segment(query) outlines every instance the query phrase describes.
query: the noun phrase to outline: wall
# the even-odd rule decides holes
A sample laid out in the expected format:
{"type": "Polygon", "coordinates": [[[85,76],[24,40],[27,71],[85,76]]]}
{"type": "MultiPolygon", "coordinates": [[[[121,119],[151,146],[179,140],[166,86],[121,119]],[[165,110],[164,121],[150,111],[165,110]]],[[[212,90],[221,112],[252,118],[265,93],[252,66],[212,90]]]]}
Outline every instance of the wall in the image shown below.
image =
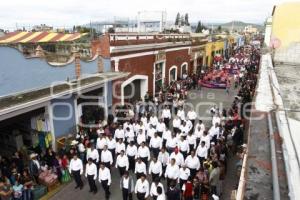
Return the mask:
{"type": "MultiPolygon", "coordinates": [[[[13,48],[7,47],[0,47],[0,61],[1,59],[0,68],[0,96],[4,96],[10,94],[27,90],[48,86],[57,81],[64,81],[68,78],[71,79],[75,78],[75,64],[71,63],[63,66],[52,66],[48,64],[45,60],[37,58],[32,58],[28,59],[24,57],[22,53],[17,50],[13,48]]],[[[82,74],[90,74],[97,73],[97,59],[91,62],[81,62],[81,66],[82,74]]],[[[104,63],[105,71],[110,71],[110,60],[105,58],[104,63]]]]}
{"type": "Polygon", "coordinates": [[[221,51],[219,50],[223,51],[222,50],[224,51],[224,41],[217,41],[215,42],[208,42],[206,45],[205,52],[206,50],[206,56],[208,56],[208,60],[207,63],[205,63],[208,67],[212,67],[211,66],[213,60],[212,53],[214,51],[216,55],[216,51],[221,51]]]}
{"type": "Polygon", "coordinates": [[[76,130],[75,106],[74,103],[74,96],[70,96],[70,97],[62,99],[55,99],[51,101],[52,112],[53,116],[53,121],[54,131],[56,139],[59,137],[64,136],[70,133],[74,133],[72,132],[76,130]]]}

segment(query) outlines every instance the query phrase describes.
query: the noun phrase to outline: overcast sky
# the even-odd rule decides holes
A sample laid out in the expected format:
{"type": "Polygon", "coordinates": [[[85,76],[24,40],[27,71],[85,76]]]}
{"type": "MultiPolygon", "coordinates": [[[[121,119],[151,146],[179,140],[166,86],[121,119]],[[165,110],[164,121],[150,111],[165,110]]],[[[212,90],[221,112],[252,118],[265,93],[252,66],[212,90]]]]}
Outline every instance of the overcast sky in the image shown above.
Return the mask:
{"type": "Polygon", "coordinates": [[[4,28],[8,29],[15,28],[18,23],[19,27],[26,25],[31,25],[45,23],[56,27],[65,26],[69,26],[83,24],[93,21],[111,20],[115,17],[128,17],[134,20],[138,11],[151,10],[163,10],[167,11],[167,21],[174,21],[177,12],[183,13],[189,13],[191,23],[200,20],[206,22],[228,22],[234,20],[257,23],[261,23],[271,14],[273,6],[288,0],[147,0],[60,0],[3,0],[0,6],[0,28],[4,28]]]}

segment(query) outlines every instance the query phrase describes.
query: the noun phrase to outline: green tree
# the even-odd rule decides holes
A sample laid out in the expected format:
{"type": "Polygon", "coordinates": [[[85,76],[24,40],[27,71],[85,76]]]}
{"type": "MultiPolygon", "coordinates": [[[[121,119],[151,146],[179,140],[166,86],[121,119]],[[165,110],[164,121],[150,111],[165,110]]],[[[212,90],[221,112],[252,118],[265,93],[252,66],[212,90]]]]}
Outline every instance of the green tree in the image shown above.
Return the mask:
{"type": "Polygon", "coordinates": [[[185,15],[185,20],[184,24],[188,26],[190,25],[189,21],[189,17],[187,12],[185,15]]]}
{"type": "Polygon", "coordinates": [[[219,25],[217,28],[217,32],[221,33],[222,31],[222,27],[219,25]]]}
{"type": "Polygon", "coordinates": [[[175,21],[175,25],[179,25],[180,17],[180,13],[177,13],[176,20],[175,21]]]}
{"type": "Polygon", "coordinates": [[[196,28],[196,33],[201,33],[202,31],[202,25],[201,21],[199,21],[196,28]]]}

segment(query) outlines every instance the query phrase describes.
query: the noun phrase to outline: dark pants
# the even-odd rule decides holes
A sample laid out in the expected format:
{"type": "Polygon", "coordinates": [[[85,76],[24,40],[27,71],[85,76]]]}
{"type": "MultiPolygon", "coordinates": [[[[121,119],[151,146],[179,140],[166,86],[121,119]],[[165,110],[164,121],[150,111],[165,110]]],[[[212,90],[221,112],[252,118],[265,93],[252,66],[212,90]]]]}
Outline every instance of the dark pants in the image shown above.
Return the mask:
{"type": "Polygon", "coordinates": [[[167,187],[169,187],[172,181],[173,182],[176,184],[178,182],[174,179],[167,178],[167,187]]]}
{"type": "Polygon", "coordinates": [[[158,178],[160,178],[159,174],[157,174],[151,173],[152,177],[152,182],[156,180],[158,178]]]}
{"type": "Polygon", "coordinates": [[[129,164],[129,170],[132,170],[134,173],[135,167],[135,157],[133,156],[128,156],[129,164]]]}
{"type": "Polygon", "coordinates": [[[146,193],[139,193],[138,191],[137,195],[137,199],[140,200],[145,200],[145,197],[146,193]]]}
{"type": "Polygon", "coordinates": [[[194,145],[193,144],[189,144],[190,152],[194,150],[194,145]]]}
{"type": "Polygon", "coordinates": [[[144,173],[138,173],[137,171],[136,176],[137,181],[144,173]]]}
{"type": "Polygon", "coordinates": [[[193,169],[189,168],[190,170],[190,174],[192,175],[190,175],[193,179],[195,177],[197,173],[197,169],[193,169]]]}
{"type": "Polygon", "coordinates": [[[147,169],[148,165],[148,157],[141,157],[141,159],[145,164],[147,169]]]}
{"type": "Polygon", "coordinates": [[[164,122],[167,128],[169,128],[169,123],[170,119],[168,118],[164,118],[164,122]]]}
{"type": "Polygon", "coordinates": [[[91,192],[97,192],[97,189],[96,184],[94,179],[94,175],[87,175],[87,177],[90,189],[91,192]]]}
{"type": "Polygon", "coordinates": [[[103,163],[105,167],[107,167],[110,171],[111,169],[111,167],[110,162],[107,162],[103,163]]]}
{"type": "Polygon", "coordinates": [[[181,179],[179,180],[180,190],[182,190],[183,185],[188,181],[186,180],[181,179]]]}
{"type": "Polygon", "coordinates": [[[123,200],[132,200],[132,193],[128,191],[130,190],[123,188],[122,187],[122,192],[123,200]]]}
{"type": "Polygon", "coordinates": [[[101,180],[101,183],[103,188],[105,192],[105,197],[108,198],[109,198],[110,194],[108,182],[108,180],[101,180]]]}
{"type": "Polygon", "coordinates": [[[83,185],[83,183],[81,179],[80,170],[76,171],[72,171],[72,174],[76,183],[76,187],[82,187],[83,185]]]}
{"type": "Polygon", "coordinates": [[[126,170],[126,167],[118,167],[121,178],[123,176],[126,170]]]}
{"type": "Polygon", "coordinates": [[[200,163],[200,164],[203,168],[203,162],[205,161],[205,157],[200,157],[198,156],[200,163]]]}
{"type": "Polygon", "coordinates": [[[180,151],[182,154],[184,158],[185,160],[187,156],[187,151],[180,151]]]}
{"type": "Polygon", "coordinates": [[[152,148],[152,152],[154,157],[157,158],[159,154],[160,150],[159,148],[152,148]]]}
{"type": "Polygon", "coordinates": [[[157,132],[157,135],[160,137],[162,137],[162,133],[164,132],[157,132]]]}
{"type": "Polygon", "coordinates": [[[166,169],[167,166],[164,166],[163,164],[162,168],[163,172],[162,173],[162,177],[164,180],[165,176],[164,178],[165,174],[164,176],[166,169]]]}
{"type": "Polygon", "coordinates": [[[115,160],[115,149],[107,149],[112,153],[113,161],[115,160]]]}

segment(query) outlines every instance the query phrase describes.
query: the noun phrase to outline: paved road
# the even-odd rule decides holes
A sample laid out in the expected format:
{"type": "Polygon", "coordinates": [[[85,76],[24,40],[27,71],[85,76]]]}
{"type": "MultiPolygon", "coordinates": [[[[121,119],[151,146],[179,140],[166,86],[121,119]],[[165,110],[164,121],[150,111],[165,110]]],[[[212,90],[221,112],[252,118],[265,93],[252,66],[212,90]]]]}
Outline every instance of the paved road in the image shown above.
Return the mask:
{"type": "MultiPolygon", "coordinates": [[[[217,90],[217,89],[212,90],[210,89],[202,88],[202,91],[193,90],[189,92],[189,96],[187,102],[191,103],[195,107],[197,107],[198,113],[201,117],[210,117],[209,109],[215,104],[216,104],[220,107],[228,108],[231,104],[233,100],[235,95],[234,91],[231,91],[229,95],[225,93],[224,89],[217,90]]],[[[72,182],[66,186],[60,191],[51,198],[53,200],[61,200],[66,199],[77,200],[90,199],[88,200],[104,199],[104,192],[98,181],[97,183],[98,189],[98,193],[94,195],[95,194],[88,193],[89,189],[86,178],[83,178],[85,187],[81,190],[77,189],[76,191],[74,188],[75,186],[74,182],[72,182]]],[[[122,200],[121,193],[119,186],[119,173],[115,167],[112,171],[112,184],[110,188],[112,194],[110,200],[122,200]]],[[[235,183],[234,160],[233,158],[233,162],[229,164],[228,169],[229,172],[226,178],[225,183],[224,193],[230,193],[233,188],[235,183]]],[[[209,126],[210,121],[204,121],[209,126]]],[[[224,199],[229,199],[224,196],[223,200],[224,199]]]]}

